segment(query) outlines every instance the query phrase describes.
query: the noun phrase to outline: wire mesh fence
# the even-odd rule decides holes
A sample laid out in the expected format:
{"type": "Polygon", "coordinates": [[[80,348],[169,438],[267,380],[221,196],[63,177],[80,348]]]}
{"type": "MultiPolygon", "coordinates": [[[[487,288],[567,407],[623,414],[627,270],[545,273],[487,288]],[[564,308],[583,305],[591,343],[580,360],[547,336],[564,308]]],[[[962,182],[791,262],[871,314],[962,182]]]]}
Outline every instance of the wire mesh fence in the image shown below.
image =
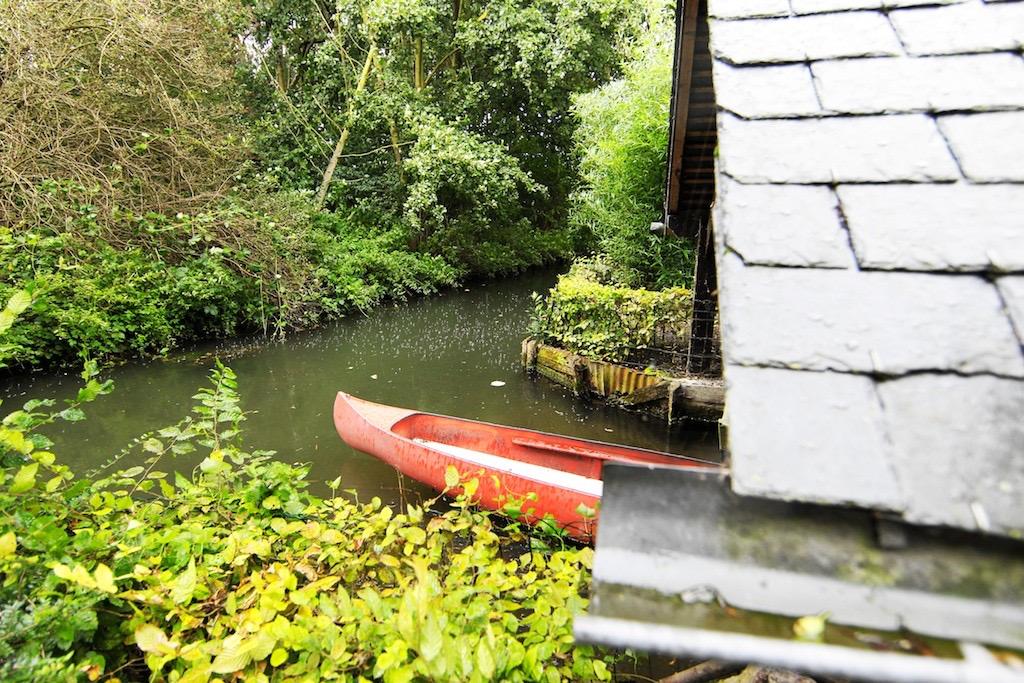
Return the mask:
{"type": "Polygon", "coordinates": [[[620,364],[635,368],[666,372],[675,376],[721,377],[721,347],[716,308],[696,306],[690,328],[682,332],[668,325],[660,326],[655,330],[651,343],[643,347],[632,347],[629,354],[620,364]]]}

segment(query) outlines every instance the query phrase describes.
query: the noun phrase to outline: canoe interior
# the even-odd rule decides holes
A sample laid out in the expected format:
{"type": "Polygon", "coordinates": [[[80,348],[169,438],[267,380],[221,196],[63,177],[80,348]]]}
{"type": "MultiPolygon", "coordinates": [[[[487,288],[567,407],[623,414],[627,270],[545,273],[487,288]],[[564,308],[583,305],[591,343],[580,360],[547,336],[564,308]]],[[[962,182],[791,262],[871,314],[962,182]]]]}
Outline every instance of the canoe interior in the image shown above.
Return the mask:
{"type": "Polygon", "coordinates": [[[677,467],[714,467],[710,463],[643,450],[485,423],[414,412],[391,425],[391,431],[404,438],[431,441],[499,456],[599,480],[604,462],[613,461],[652,464],[677,467]]]}

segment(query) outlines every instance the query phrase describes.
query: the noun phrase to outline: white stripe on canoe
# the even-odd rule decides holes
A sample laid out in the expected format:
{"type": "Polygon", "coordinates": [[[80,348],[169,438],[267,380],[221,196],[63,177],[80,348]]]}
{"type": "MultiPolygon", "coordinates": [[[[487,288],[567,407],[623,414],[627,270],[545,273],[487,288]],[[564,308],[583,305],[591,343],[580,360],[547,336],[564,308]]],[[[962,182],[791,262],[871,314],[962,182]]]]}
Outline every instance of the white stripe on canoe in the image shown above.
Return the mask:
{"type": "Polygon", "coordinates": [[[488,469],[526,478],[559,488],[568,489],[598,498],[602,496],[603,486],[602,481],[542,466],[502,457],[488,453],[414,437],[413,441],[461,460],[482,466],[488,469]]]}

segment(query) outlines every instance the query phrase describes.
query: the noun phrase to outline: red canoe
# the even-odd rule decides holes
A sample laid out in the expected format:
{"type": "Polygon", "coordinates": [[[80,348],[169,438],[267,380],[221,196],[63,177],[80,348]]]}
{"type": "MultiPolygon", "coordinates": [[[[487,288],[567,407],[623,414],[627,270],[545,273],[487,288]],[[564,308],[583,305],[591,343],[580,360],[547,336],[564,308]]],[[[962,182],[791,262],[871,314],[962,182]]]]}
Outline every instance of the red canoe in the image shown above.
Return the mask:
{"type": "Polygon", "coordinates": [[[454,466],[463,478],[476,477],[480,484],[473,496],[483,507],[498,510],[510,502],[537,496],[522,505],[526,522],[535,522],[549,515],[573,537],[587,542],[593,538],[596,518],[585,510],[597,510],[602,490],[601,472],[605,461],[689,468],[718,467],[715,463],[636,448],[621,446],[415,411],[373,403],[339,392],[334,407],[334,422],[339,435],[351,447],[378,457],[406,475],[439,491],[446,489],[445,474],[448,466],[454,466]]]}

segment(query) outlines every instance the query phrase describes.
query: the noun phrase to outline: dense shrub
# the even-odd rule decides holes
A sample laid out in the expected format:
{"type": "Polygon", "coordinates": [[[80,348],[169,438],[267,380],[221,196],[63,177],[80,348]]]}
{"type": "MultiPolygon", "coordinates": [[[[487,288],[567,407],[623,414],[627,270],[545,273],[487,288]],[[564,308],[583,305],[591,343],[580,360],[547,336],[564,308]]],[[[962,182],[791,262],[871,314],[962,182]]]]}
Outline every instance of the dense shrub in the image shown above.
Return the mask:
{"type": "Polygon", "coordinates": [[[303,327],[393,298],[434,291],[466,277],[511,273],[572,255],[565,200],[577,179],[573,132],[580,123],[570,109],[573,96],[621,75],[621,59],[649,21],[644,7],[630,0],[415,0],[411,2],[254,0],[81,2],[13,0],[0,17],[0,295],[23,287],[34,294],[26,325],[8,345],[9,357],[24,367],[95,358],[160,353],[185,341],[255,330],[274,332],[303,327]]]}
{"type": "Polygon", "coordinates": [[[561,681],[611,680],[608,665],[589,648],[573,646],[572,615],[585,607],[591,550],[533,548],[517,530],[499,532],[495,519],[476,510],[462,497],[446,512],[410,505],[402,513],[373,499],[362,504],[347,494],[321,499],[308,493],[304,467],[273,460],[268,452],[245,450],[240,441],[241,412],[233,372],[220,366],[212,374],[213,386],[199,392],[191,415],[178,424],[141,438],[111,466],[125,468],[93,481],[79,479],[48,450],[50,443],[36,430],[56,419],[81,419],[80,405],[111,389],[86,372],[87,384],[68,408],[57,410],[51,401],[33,401],[6,417],[0,427],[0,503],[6,512],[0,523],[0,677],[5,681],[149,680],[201,683],[211,680],[291,681],[561,681]],[[190,476],[165,472],[170,458],[194,451],[205,455],[190,476]]]}
{"type": "Polygon", "coordinates": [[[667,156],[673,34],[667,16],[653,27],[648,40],[634,60],[626,65],[625,77],[575,98],[575,112],[581,122],[576,132],[576,145],[580,155],[581,186],[571,197],[570,221],[577,238],[608,257],[615,279],[623,285],[658,289],[687,283],[693,267],[692,248],[686,241],[660,238],[649,232],[650,223],[661,218],[667,156]]]}
{"type": "Polygon", "coordinates": [[[622,55],[631,38],[644,30],[642,5],[627,0],[486,0],[387,2],[352,0],[318,5],[284,0],[247,0],[254,17],[252,40],[261,57],[246,76],[254,112],[252,139],[259,169],[288,189],[309,190],[323,186],[324,206],[365,224],[405,230],[410,250],[440,256],[461,274],[491,276],[570,256],[566,218],[566,198],[577,177],[572,134],[578,123],[571,113],[572,93],[589,90],[619,74],[622,55]]]}
{"type": "Polygon", "coordinates": [[[611,285],[614,269],[601,259],[577,261],[568,274],[561,276],[546,298],[535,294],[529,334],[535,339],[595,358],[622,360],[653,342],[657,333],[667,333],[682,338],[687,334],[692,313],[692,292],[684,288],[672,288],[655,291],[611,285]]]}
{"type": "Polygon", "coordinates": [[[31,218],[51,205],[52,196],[44,185],[53,178],[97,189],[93,204],[104,215],[117,207],[168,212],[199,210],[223,194],[226,180],[238,167],[245,155],[235,77],[241,49],[232,35],[238,6],[231,0],[151,2],[147,0],[55,0],[51,2],[7,0],[0,14],[0,224],[12,225],[31,218]]]}
{"type": "Polygon", "coordinates": [[[362,227],[335,214],[316,212],[302,194],[280,192],[259,201],[230,199],[196,215],[135,214],[119,210],[98,216],[84,187],[70,185],[52,193],[54,208],[44,213],[44,224],[0,228],[0,297],[18,288],[31,291],[34,301],[21,326],[12,331],[7,347],[8,364],[29,367],[98,358],[160,354],[186,341],[218,337],[249,331],[272,331],[307,326],[379,303],[385,299],[432,292],[455,283],[458,272],[440,258],[407,250],[403,231],[362,227]]]}

